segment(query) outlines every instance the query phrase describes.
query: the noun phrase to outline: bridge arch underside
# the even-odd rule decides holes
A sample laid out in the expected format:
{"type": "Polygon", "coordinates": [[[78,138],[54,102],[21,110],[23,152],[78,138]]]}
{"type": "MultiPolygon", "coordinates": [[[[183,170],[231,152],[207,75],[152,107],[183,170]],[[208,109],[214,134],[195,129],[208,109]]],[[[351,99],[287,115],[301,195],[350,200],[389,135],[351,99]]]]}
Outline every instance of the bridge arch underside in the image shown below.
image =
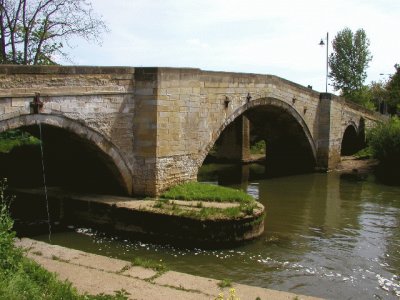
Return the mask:
{"type": "MultiPolygon", "coordinates": [[[[0,131],[14,130],[18,129],[29,133],[38,138],[42,137],[42,141],[46,179],[47,185],[60,187],[73,191],[97,193],[124,194],[130,194],[132,189],[130,171],[119,161],[119,167],[115,160],[118,154],[111,143],[98,133],[72,120],[57,116],[31,115],[11,120],[0,122],[0,131]]],[[[15,148],[9,154],[0,156],[2,167],[0,171],[2,177],[7,177],[10,186],[21,187],[43,187],[41,150],[39,144],[15,148]]]]}
{"type": "Polygon", "coordinates": [[[243,162],[253,158],[244,144],[253,145],[260,141],[265,141],[265,170],[267,176],[279,176],[298,173],[303,173],[313,171],[316,165],[316,152],[313,140],[304,121],[301,117],[294,109],[282,102],[278,105],[274,105],[277,100],[266,99],[257,105],[247,107],[234,121],[227,125],[215,143],[216,155],[219,159],[225,156],[223,152],[230,148],[235,148],[234,143],[239,144],[243,162]],[[232,136],[232,132],[235,132],[237,138],[233,141],[228,136],[232,136]],[[249,136],[245,137],[247,129],[249,136]]]}
{"type": "Polygon", "coordinates": [[[344,132],[341,144],[341,156],[347,156],[352,155],[359,151],[360,150],[365,147],[365,138],[364,129],[361,125],[357,132],[357,127],[353,124],[349,124],[346,128],[344,132]]]}

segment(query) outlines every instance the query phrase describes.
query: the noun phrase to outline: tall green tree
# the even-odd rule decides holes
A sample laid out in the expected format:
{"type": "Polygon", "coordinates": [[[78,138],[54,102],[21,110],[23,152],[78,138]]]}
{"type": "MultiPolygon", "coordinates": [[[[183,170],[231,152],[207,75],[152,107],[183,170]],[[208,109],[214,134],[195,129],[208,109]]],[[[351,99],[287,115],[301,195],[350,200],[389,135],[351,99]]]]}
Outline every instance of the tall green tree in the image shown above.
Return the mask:
{"type": "Polygon", "coordinates": [[[400,111],[400,64],[395,64],[395,66],[396,72],[392,75],[388,81],[386,86],[388,103],[389,105],[389,109],[391,114],[395,114],[398,111],[400,111]]]}
{"type": "Polygon", "coordinates": [[[74,37],[80,37],[89,41],[96,40],[98,41],[101,34],[106,30],[106,26],[103,20],[95,15],[90,1],[86,0],[0,0],[0,63],[5,64],[22,64],[26,65],[45,64],[54,64],[56,60],[57,56],[67,56],[63,51],[64,46],[74,37]]]}
{"type": "Polygon", "coordinates": [[[367,75],[366,72],[368,65],[372,58],[369,49],[370,42],[363,29],[358,29],[354,34],[350,28],[345,28],[338,32],[333,41],[333,51],[329,58],[330,72],[329,76],[332,80],[334,89],[341,92],[341,95],[354,101],[362,104],[362,100],[357,100],[365,88],[364,83],[367,75]]]}

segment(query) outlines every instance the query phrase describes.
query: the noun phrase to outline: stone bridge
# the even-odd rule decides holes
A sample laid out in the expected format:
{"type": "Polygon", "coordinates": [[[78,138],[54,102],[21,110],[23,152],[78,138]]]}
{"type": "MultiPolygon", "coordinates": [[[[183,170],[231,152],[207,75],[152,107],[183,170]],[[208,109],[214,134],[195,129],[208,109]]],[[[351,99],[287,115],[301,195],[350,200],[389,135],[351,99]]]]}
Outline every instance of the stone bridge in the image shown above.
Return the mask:
{"type": "MultiPolygon", "coordinates": [[[[195,180],[199,169],[210,150],[217,142],[220,156],[244,160],[248,159],[249,128],[256,124],[259,129],[258,135],[267,140],[267,151],[272,161],[287,160],[303,160],[296,154],[305,153],[311,166],[324,170],[335,168],[347,144],[354,145],[355,140],[362,141],[364,130],[384,117],[331,94],[321,93],[275,76],[204,71],[199,69],[179,68],[84,67],[40,66],[0,66],[0,132],[20,128],[33,132],[40,125],[44,133],[58,141],[61,150],[71,143],[79,143],[106,166],[126,194],[156,195],[172,185],[184,181],[195,180]],[[33,99],[39,92],[39,113],[35,113],[33,99]]],[[[69,152],[59,154],[65,157],[69,152]]]]}

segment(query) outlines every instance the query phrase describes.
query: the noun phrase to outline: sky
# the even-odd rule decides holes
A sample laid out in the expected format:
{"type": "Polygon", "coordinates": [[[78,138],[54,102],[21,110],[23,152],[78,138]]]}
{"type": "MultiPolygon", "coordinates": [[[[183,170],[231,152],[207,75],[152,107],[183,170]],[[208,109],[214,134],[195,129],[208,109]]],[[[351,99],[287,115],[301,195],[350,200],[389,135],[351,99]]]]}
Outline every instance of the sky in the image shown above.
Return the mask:
{"type": "MultiPolygon", "coordinates": [[[[91,0],[94,10],[107,24],[109,32],[103,34],[102,44],[77,40],[71,42],[72,48],[66,51],[72,59],[64,64],[112,66],[131,66],[188,67],[208,70],[266,74],[276,75],[305,86],[310,85],[317,91],[325,91],[326,61],[326,46],[318,46],[321,38],[325,39],[329,31],[329,52],[333,51],[331,42],[337,32],[348,26],[353,32],[360,28],[364,29],[370,41],[370,50],[373,58],[367,71],[368,76],[366,83],[387,79],[387,75],[379,74],[394,74],[394,63],[400,63],[400,0],[337,0],[333,1],[319,0],[178,0],[91,0]]],[[[333,92],[332,87],[328,87],[328,92],[333,92]]]]}

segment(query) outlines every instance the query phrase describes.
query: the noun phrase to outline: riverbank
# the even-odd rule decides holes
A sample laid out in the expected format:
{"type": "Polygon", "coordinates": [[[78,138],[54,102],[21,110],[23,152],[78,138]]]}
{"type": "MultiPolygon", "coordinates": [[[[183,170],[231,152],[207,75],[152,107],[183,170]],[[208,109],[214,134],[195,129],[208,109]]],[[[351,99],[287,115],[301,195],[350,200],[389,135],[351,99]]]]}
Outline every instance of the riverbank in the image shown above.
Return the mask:
{"type": "Polygon", "coordinates": [[[129,299],[216,299],[221,292],[227,297],[231,288],[235,289],[236,296],[243,300],[250,299],[264,299],[285,300],[302,299],[307,300],[320,299],[314,297],[298,295],[291,293],[232,283],[232,287],[219,287],[220,281],[213,279],[171,271],[163,273],[137,266],[133,266],[130,262],[122,260],[106,257],[33,240],[24,238],[16,241],[16,245],[27,250],[26,255],[48,270],[56,273],[61,280],[68,280],[75,286],[80,293],[99,294],[113,294],[117,291],[127,291],[129,299]]]}
{"type": "Polygon", "coordinates": [[[354,156],[343,156],[340,163],[336,167],[335,171],[342,173],[363,174],[365,174],[372,173],[377,165],[380,163],[377,159],[370,158],[364,159],[357,158],[354,156]]]}

